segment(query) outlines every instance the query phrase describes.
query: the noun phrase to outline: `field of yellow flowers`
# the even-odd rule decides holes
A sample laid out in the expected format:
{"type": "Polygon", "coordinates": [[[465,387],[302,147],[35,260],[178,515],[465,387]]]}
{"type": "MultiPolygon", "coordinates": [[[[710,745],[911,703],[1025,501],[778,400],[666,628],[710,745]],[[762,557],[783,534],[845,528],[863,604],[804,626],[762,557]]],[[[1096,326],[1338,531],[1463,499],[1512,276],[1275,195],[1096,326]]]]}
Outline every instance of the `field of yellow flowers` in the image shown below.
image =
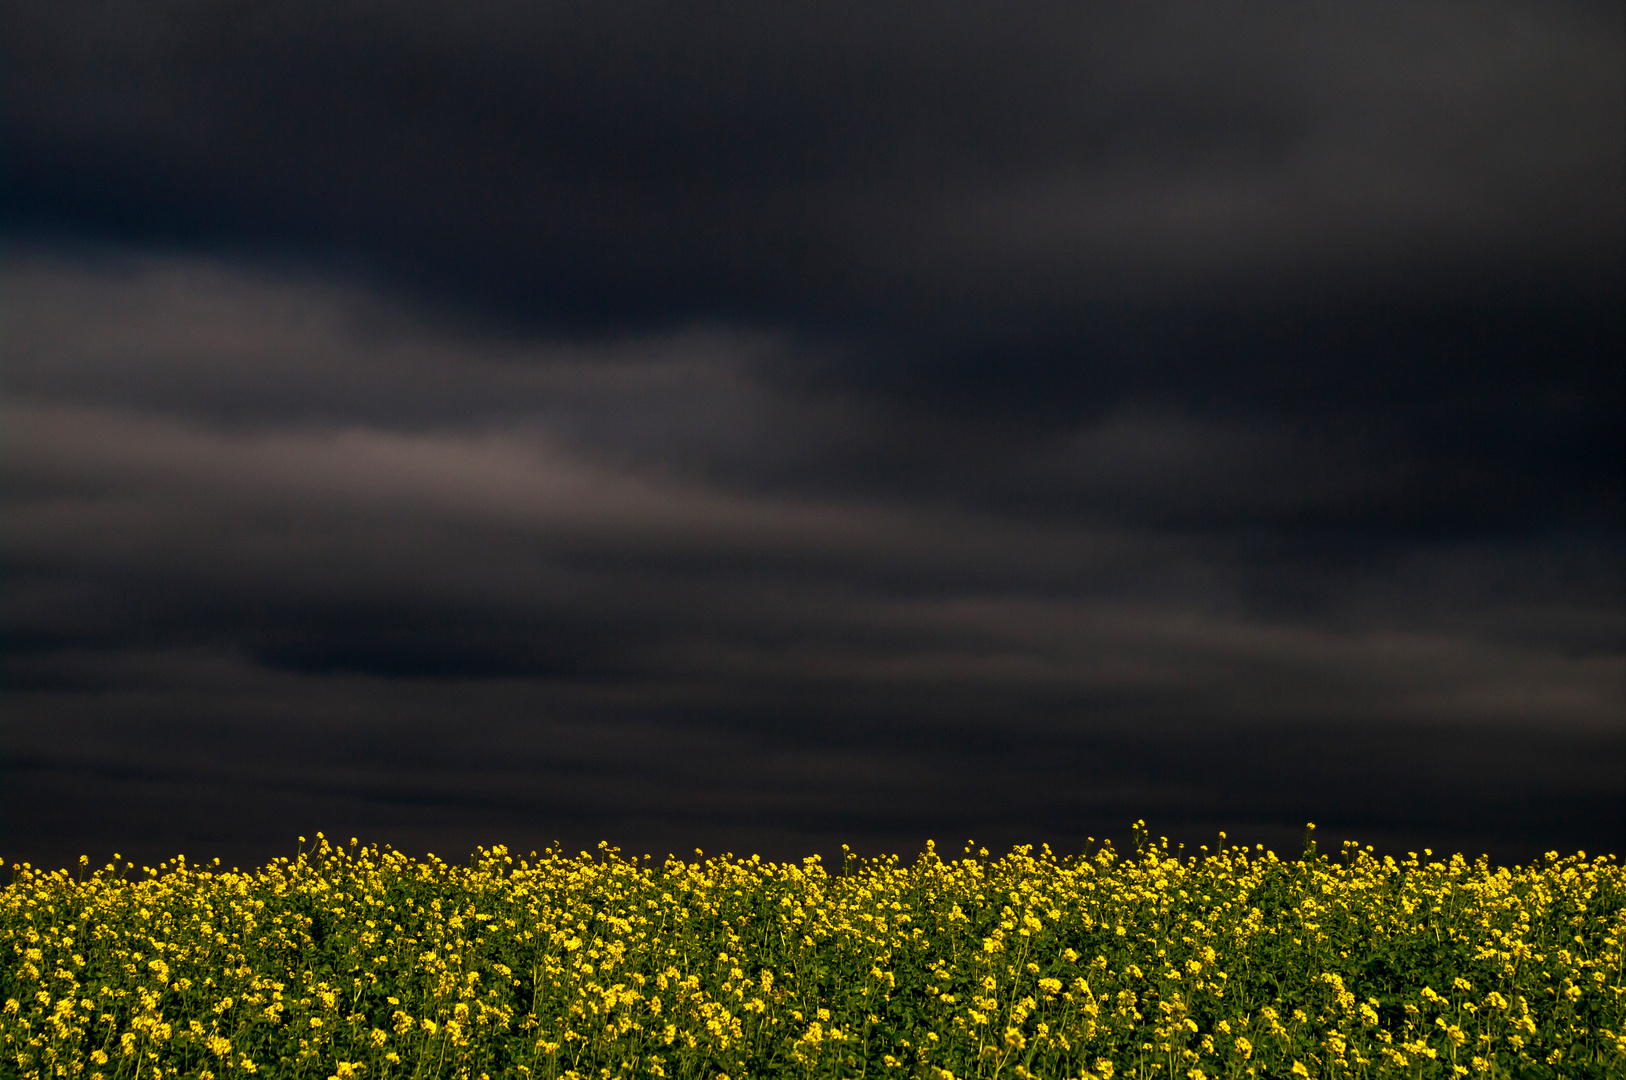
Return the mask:
{"type": "Polygon", "coordinates": [[[196,867],[182,859],[140,871],[126,863],[72,873],[15,866],[0,903],[0,1075],[48,1078],[535,1077],[856,1078],[1583,1077],[1626,1077],[1626,892],[1615,858],[1557,857],[1520,870],[1416,855],[1399,862],[1358,847],[1290,860],[1236,845],[1186,856],[1141,832],[1135,855],[1110,847],[1068,859],[1022,847],[997,860],[979,849],[945,862],[931,846],[913,864],[848,857],[838,869],[730,857],[640,862],[602,844],[597,854],[481,852],[465,867],[327,839],[251,874],[196,867]]]}

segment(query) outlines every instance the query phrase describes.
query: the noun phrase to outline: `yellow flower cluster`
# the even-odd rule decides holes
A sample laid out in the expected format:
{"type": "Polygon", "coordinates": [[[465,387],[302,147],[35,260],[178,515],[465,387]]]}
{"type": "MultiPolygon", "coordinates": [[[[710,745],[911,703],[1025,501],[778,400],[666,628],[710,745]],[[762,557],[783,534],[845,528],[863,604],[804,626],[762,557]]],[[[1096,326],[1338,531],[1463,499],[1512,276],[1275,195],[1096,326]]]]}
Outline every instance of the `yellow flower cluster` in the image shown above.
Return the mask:
{"type": "Polygon", "coordinates": [[[247,874],[175,861],[140,873],[117,862],[91,874],[17,867],[0,897],[0,1075],[88,1080],[249,1077],[378,1078],[854,1077],[991,1078],[1626,1076],[1626,891],[1614,858],[1557,857],[1521,870],[1416,855],[1399,862],[1347,844],[1341,860],[1310,854],[1296,861],[1237,846],[1186,857],[1146,838],[1134,856],[1107,846],[1073,859],[1023,847],[998,860],[979,850],[945,862],[931,845],[913,864],[849,857],[832,874],[816,856],[794,865],[728,857],[651,864],[607,848],[571,857],[553,849],[519,860],[499,846],[460,866],[321,838],[310,851],[247,874]]]}

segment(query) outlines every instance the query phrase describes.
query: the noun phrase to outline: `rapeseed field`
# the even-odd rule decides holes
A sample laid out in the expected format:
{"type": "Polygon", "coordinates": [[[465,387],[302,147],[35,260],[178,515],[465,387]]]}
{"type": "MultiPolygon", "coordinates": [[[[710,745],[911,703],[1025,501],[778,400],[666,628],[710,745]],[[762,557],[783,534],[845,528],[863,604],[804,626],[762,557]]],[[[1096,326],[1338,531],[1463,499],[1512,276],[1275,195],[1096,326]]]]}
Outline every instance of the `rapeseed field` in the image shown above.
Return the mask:
{"type": "Polygon", "coordinates": [[[1188,856],[1138,830],[1140,850],[1064,857],[1023,847],[997,859],[972,848],[945,862],[932,845],[912,864],[847,857],[840,868],[736,858],[635,860],[603,844],[596,853],[482,851],[465,866],[327,839],[250,874],[176,861],[142,871],[126,863],[73,873],[14,866],[0,905],[0,1074],[46,1078],[498,1078],[897,1078],[1612,1077],[1626,1076],[1626,896],[1616,861],[1577,854],[1514,870],[1425,853],[1398,861],[1346,843],[1341,855],[1291,858],[1224,843],[1188,856]]]}

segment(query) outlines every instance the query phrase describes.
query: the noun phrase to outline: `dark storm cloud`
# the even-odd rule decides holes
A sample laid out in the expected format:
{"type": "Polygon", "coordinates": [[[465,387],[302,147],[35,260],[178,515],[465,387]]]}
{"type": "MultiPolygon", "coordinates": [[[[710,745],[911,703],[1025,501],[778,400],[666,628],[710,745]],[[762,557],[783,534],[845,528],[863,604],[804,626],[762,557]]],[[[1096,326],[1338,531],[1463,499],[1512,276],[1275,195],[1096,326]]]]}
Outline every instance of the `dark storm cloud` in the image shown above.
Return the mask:
{"type": "Polygon", "coordinates": [[[872,397],[889,416],[840,455],[756,463],[764,482],[823,482],[1023,500],[1050,514],[1073,498],[1066,485],[1011,488],[1001,467],[984,483],[941,460],[949,441],[971,458],[1005,454],[1014,430],[1056,433],[1123,409],[1273,425],[1297,443],[1304,424],[1384,490],[1274,503],[1254,488],[1228,511],[1338,530],[1356,521],[1407,534],[1524,525],[1591,512],[1610,488],[1620,395],[1622,198],[1626,113],[1618,11],[1593,5],[1018,5],[709,5],[702,10],[554,5],[15,4],[7,46],[8,223],[17,236],[106,238],[246,253],[385,281],[448,319],[493,318],[486,330],[661,331],[709,323],[826,345],[758,365],[784,393],[872,397]]]}
{"type": "Polygon", "coordinates": [[[14,831],[53,851],[144,805],[135,834],[239,845],[349,822],[423,845],[621,833],[656,844],[751,843],[780,855],[851,839],[908,850],[929,830],[1069,841],[1147,815],[1193,831],[1244,825],[1277,842],[1306,815],[1390,844],[1478,845],[1517,858],[1550,843],[1615,843],[1620,834],[1623,647],[1626,95],[1619,10],[1580,4],[719,5],[88,3],[6,4],[3,208],[6,776],[14,831]],[[49,825],[41,808],[72,791],[82,823],[49,825]]]}
{"type": "Polygon", "coordinates": [[[111,232],[134,239],[281,248],[298,258],[330,258],[552,322],[613,326],[711,315],[851,327],[849,321],[1001,334],[1010,315],[1054,321],[1091,299],[1142,300],[1197,288],[1377,287],[1475,263],[1474,279],[1553,259],[1614,263],[1621,232],[1619,12],[1578,5],[1082,5],[715,5],[680,11],[659,5],[243,3],[13,4],[6,79],[12,222],[23,229],[111,232]]]}

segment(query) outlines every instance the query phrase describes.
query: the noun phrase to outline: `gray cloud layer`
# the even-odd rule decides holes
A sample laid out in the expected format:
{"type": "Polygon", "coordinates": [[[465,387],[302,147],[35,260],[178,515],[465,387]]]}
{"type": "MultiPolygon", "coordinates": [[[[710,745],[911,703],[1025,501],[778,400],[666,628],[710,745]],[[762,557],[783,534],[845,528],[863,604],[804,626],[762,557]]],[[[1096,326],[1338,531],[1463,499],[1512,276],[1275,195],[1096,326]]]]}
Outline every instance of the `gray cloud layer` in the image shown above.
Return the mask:
{"type": "Polygon", "coordinates": [[[1192,831],[1242,825],[1278,842],[1307,815],[1390,844],[1476,845],[1511,859],[1555,844],[1619,845],[1625,680],[1622,473],[1626,120],[1619,11],[1590,5],[712,7],[680,17],[656,7],[12,3],[6,8],[3,224],[6,756],[13,845],[56,859],[124,827],[122,846],[211,843],[258,858],[290,830],[372,828],[376,837],[442,847],[521,836],[690,846],[917,845],[929,830],[1074,841],[1146,815],[1192,831]]]}

